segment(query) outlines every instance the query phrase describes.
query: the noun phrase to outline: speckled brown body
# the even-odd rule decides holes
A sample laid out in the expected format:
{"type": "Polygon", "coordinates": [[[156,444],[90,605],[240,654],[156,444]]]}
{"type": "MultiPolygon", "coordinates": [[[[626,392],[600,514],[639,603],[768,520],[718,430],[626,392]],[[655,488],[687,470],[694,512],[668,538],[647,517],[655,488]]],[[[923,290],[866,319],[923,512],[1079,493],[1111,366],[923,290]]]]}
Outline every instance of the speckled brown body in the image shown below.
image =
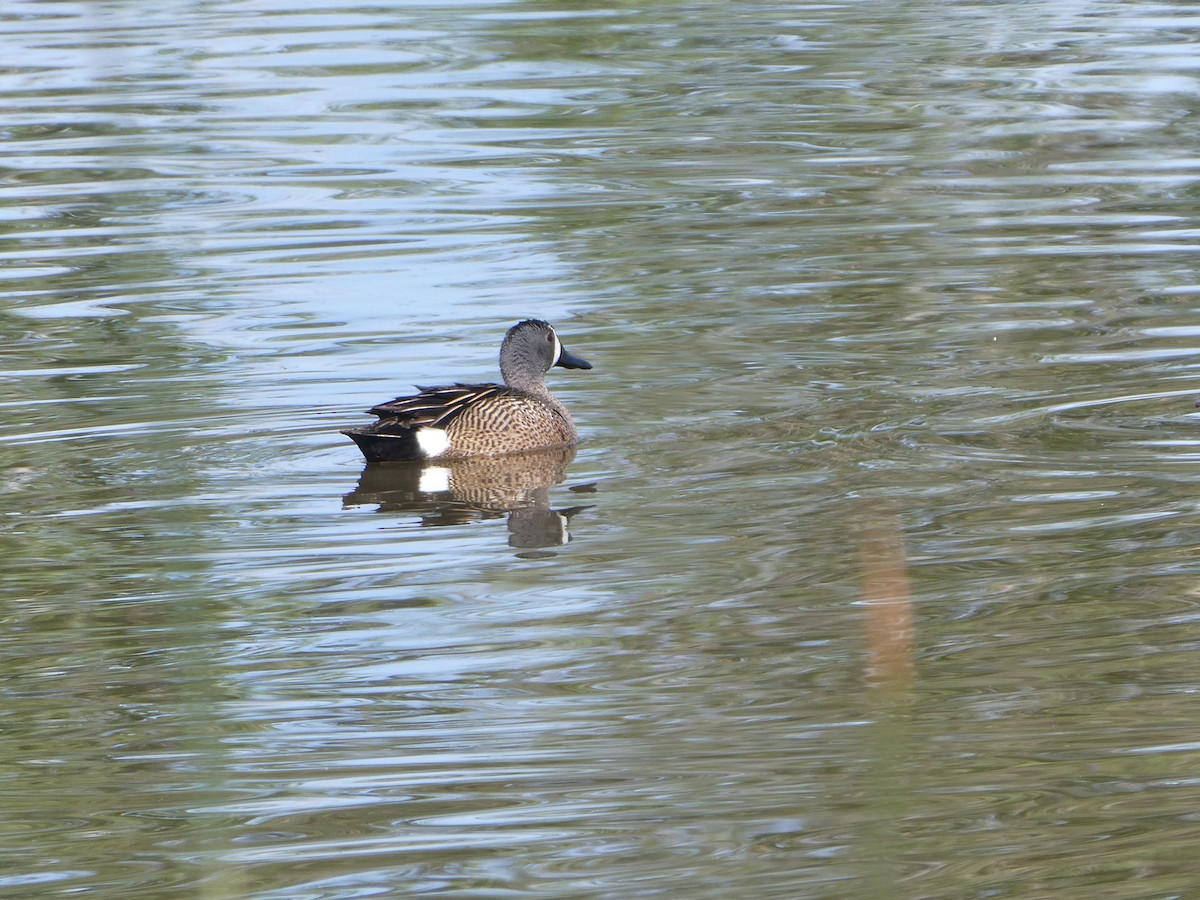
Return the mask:
{"type": "Polygon", "coordinates": [[[455,458],[479,455],[498,455],[572,444],[579,438],[569,411],[548,393],[543,397],[509,389],[492,395],[483,402],[469,405],[445,428],[450,447],[437,458],[455,458]]]}
{"type": "Polygon", "coordinates": [[[427,459],[458,459],[475,456],[495,456],[572,445],[579,438],[570,412],[545,388],[544,377],[550,367],[591,368],[589,363],[567,352],[548,323],[528,319],[510,329],[501,348],[500,362],[506,385],[484,384],[422,388],[420,393],[378,405],[369,411],[380,418],[373,424],[343,431],[356,442],[368,461],[427,459]]]}

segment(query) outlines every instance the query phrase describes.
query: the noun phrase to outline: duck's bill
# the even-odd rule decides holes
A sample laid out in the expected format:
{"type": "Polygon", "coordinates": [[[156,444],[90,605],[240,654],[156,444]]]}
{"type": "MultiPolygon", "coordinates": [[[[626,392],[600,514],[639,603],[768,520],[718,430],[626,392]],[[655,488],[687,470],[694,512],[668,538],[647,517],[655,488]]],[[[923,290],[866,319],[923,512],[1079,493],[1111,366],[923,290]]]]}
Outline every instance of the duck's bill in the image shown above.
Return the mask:
{"type": "Polygon", "coordinates": [[[565,347],[562,347],[556,366],[572,369],[592,369],[592,364],[581,358],[567,351],[565,347]]]}

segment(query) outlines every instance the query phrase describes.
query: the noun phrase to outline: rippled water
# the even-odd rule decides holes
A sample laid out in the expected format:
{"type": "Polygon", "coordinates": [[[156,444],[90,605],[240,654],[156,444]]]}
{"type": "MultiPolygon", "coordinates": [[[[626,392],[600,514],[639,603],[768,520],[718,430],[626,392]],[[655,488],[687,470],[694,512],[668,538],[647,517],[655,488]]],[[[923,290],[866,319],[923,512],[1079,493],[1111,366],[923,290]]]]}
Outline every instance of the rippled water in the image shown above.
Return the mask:
{"type": "Polygon", "coordinates": [[[1198,10],[1185,2],[616,4],[442,2],[382,4],[18,2],[0,11],[0,410],[0,554],[0,893],[15,896],[342,898],[376,896],[1173,897],[1195,890],[1200,622],[1198,495],[1200,360],[1198,10]],[[370,470],[338,431],[411,384],[491,379],[503,329],[529,314],[548,318],[596,369],[550,376],[584,433],[578,455],[521,466],[460,465],[435,492],[410,469],[370,470]]]}

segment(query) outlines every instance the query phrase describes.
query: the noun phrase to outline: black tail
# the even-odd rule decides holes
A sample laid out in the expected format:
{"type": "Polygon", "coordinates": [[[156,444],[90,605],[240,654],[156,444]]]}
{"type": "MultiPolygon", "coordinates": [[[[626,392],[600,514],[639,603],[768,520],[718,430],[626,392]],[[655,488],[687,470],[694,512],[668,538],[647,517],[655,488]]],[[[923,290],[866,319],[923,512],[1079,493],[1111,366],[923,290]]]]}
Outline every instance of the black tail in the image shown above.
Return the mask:
{"type": "Polygon", "coordinates": [[[404,429],[392,434],[374,432],[370,426],[348,429],[341,431],[355,442],[368,462],[379,462],[423,459],[416,438],[416,432],[412,429],[404,429]]]}

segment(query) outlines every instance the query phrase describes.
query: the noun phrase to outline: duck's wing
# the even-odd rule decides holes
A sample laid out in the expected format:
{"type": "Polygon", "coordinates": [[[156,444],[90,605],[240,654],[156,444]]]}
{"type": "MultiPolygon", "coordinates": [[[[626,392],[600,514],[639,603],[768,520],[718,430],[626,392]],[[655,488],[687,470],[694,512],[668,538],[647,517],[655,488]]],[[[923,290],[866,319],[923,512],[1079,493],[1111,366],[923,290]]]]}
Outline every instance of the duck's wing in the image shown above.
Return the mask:
{"type": "Polygon", "coordinates": [[[510,388],[495,384],[456,384],[448,386],[426,387],[418,385],[419,394],[403,397],[372,407],[368,412],[407,428],[430,427],[445,427],[467,408],[489,397],[508,392],[510,388]]]}

